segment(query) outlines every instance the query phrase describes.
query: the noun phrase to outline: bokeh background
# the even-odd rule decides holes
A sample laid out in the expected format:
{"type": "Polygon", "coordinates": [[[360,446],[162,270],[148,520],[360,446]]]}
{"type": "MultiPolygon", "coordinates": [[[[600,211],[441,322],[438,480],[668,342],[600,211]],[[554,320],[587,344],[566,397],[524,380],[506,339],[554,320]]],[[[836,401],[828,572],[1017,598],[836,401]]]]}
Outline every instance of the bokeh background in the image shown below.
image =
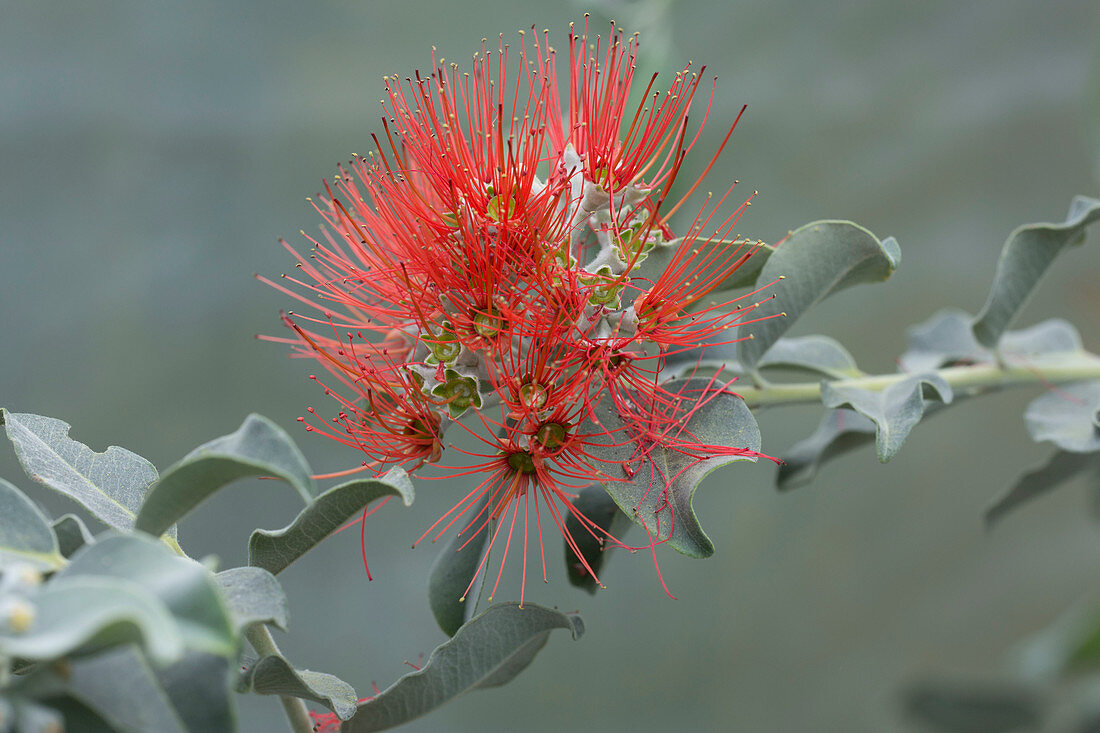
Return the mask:
{"type": "MultiPolygon", "coordinates": [[[[472,2],[8,2],[0,12],[0,405],[62,418],[93,448],[119,443],[165,467],[200,442],[233,430],[248,412],[259,411],[292,430],[317,471],[356,465],[357,455],[301,431],[293,420],[308,406],[330,407],[306,376],[312,368],[252,335],[281,331],[276,312],[290,301],[252,279],[255,270],[275,277],[293,264],[275,240],[318,225],[305,199],[352,152],[366,152],[379,125],[382,75],[427,68],[433,44],[449,59],[467,59],[482,38],[536,25],[564,44],[568,23],[590,9],[599,29],[609,16],[642,35],[646,63],[672,71],[691,59],[721,77],[713,117],[699,150],[714,146],[741,103],[750,107],[713,176],[715,190],[736,178],[760,192],[740,229],[771,242],[813,218],[848,218],[900,241],[905,260],[892,282],[842,293],[798,324],[795,333],[826,332],[844,341],[867,370],[889,370],[904,347],[903,327],[947,305],[980,308],[1001,243],[1017,223],[1062,220],[1072,194],[1098,195],[1097,123],[1100,8],[1093,2],[773,2],[765,4],[653,1],[633,5],[472,2]]],[[[1033,391],[965,403],[915,431],[895,461],[880,466],[869,447],[828,466],[812,485],[782,496],[773,489],[774,468],[763,464],[722,471],[700,490],[696,503],[719,552],[706,562],[660,553],[661,568],[678,600],[664,596],[646,556],[614,555],[595,598],[569,587],[560,565],[534,600],[583,613],[590,633],[576,644],[558,633],[530,670],[503,689],[472,693],[408,727],[407,731],[602,730],[876,731],[920,729],[901,715],[900,691],[916,680],[942,676],[966,681],[1003,678],[1011,645],[1099,587],[1100,539],[1081,480],[984,532],[980,512],[989,499],[1050,452],[1028,441],[1020,415],[1033,391]]],[[[374,581],[366,582],[354,532],[334,538],[282,575],[291,600],[291,632],[279,641],[296,665],[333,672],[367,693],[372,680],[384,687],[443,639],[426,606],[425,581],[433,550],[408,544],[455,501],[459,487],[430,483],[410,510],[388,505],[367,526],[374,581]]],[[[186,548],[240,565],[251,528],[284,526],[298,509],[292,491],[257,480],[224,492],[182,523],[186,548]]],[[[1024,315],[1022,326],[1059,314],[1073,319],[1094,351],[1100,346],[1100,233],[1059,261],[1024,315]]],[[[818,411],[801,408],[760,415],[767,450],[778,454],[817,425],[818,411]]],[[[241,700],[245,731],[280,730],[282,713],[274,698],[241,700]]],[[[55,511],[71,508],[29,483],[6,447],[0,450],[0,471],[55,511]]]]}

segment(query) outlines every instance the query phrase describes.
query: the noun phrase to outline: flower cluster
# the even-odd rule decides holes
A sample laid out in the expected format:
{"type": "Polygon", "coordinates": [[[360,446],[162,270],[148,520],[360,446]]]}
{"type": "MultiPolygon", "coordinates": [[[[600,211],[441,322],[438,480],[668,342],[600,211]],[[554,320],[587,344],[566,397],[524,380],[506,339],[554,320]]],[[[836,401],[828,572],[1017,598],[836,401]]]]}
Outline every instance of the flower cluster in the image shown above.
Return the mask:
{"type": "MultiPolygon", "coordinates": [[[[334,419],[309,421],[309,428],[362,451],[368,469],[443,467],[445,452],[475,464],[443,468],[445,477],[477,473],[483,480],[424,535],[458,526],[472,535],[489,527],[488,550],[503,543],[505,556],[522,512],[526,569],[528,524],[534,518],[545,569],[540,520],[547,514],[586,571],[596,576],[565,525],[570,512],[599,541],[618,542],[574,509],[575,490],[593,482],[621,480],[625,463],[611,463],[597,448],[610,438],[618,444],[659,445],[702,460],[730,448],[701,444],[682,428],[692,406],[661,384],[665,358],[716,340],[751,309],[734,303],[702,303],[756,248],[730,231],[750,201],[718,215],[730,192],[707,201],[680,238],[669,229],[669,219],[697,189],[702,176],[674,204],[668,196],[710,110],[709,99],[697,129],[687,123],[702,77],[688,66],[663,90],[652,77],[632,102],[638,44],[615,29],[590,45],[587,29],[568,38],[568,94],[559,98],[557,54],[546,35],[522,34],[518,47],[481,48],[469,73],[434,57],[431,75],[386,79],[383,130],[370,154],[350,160],[313,204],[326,223],[307,256],[296,253],[300,275],[287,278],[295,287],[272,283],[312,309],[283,316],[294,336],[277,340],[292,344],[296,354],[317,360],[331,375],[321,386],[341,404],[334,419]],[[448,426],[474,434],[484,449],[468,452],[443,442],[448,426]],[[622,419],[615,428],[601,426],[594,409],[606,399],[622,419]]],[[[729,385],[712,381],[706,392],[719,393],[729,385]]]]}

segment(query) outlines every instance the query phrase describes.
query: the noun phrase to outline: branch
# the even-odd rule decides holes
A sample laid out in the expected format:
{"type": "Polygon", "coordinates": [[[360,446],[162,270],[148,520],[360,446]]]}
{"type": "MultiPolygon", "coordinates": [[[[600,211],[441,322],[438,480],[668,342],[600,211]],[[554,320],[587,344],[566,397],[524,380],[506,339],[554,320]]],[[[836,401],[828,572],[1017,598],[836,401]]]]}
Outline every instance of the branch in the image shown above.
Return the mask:
{"type": "MultiPolygon", "coordinates": [[[[1015,386],[1033,384],[1056,384],[1100,378],[1100,357],[1087,353],[1071,354],[1061,363],[1044,365],[1041,369],[1033,366],[985,364],[946,367],[932,372],[943,378],[957,393],[974,394],[1015,386]]],[[[822,382],[799,382],[758,386],[734,387],[734,391],[741,396],[750,408],[795,404],[821,403],[822,382]]],[[[827,380],[830,384],[873,391],[881,391],[912,376],[908,373],[884,374],[841,380],[827,380]]]]}

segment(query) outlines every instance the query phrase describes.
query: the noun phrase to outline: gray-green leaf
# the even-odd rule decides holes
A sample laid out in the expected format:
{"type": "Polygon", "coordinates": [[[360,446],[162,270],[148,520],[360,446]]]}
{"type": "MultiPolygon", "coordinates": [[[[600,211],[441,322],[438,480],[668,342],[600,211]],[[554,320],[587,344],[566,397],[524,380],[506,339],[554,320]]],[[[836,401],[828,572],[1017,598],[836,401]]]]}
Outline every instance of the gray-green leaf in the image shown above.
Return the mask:
{"type": "Polygon", "coordinates": [[[603,399],[594,411],[599,424],[587,419],[578,430],[588,442],[588,451],[606,466],[605,472],[612,478],[603,485],[622,511],[647,530],[649,541],[664,542],[685,555],[702,559],[713,554],[714,546],[703,530],[692,507],[693,495],[704,478],[717,468],[736,461],[755,461],[761,447],[760,431],[752,414],[741,398],[729,392],[716,393],[717,387],[704,378],[665,383],[664,388],[680,400],[684,411],[691,410],[689,417],[681,423],[679,432],[668,437],[673,440],[681,437],[692,443],[737,449],[742,452],[700,457],[676,448],[666,448],[656,441],[639,447],[630,437],[610,398],[603,399]]]}
{"type": "Polygon", "coordinates": [[[158,681],[167,694],[178,715],[190,733],[235,733],[238,729],[230,679],[230,666],[235,661],[221,656],[191,651],[174,664],[155,670],[158,681]]]}
{"type": "Polygon", "coordinates": [[[65,514],[53,522],[51,526],[58,543],[61,554],[67,559],[83,546],[94,542],[94,538],[84,523],[78,516],[71,514],[65,514]]]}
{"type": "Polygon", "coordinates": [[[31,621],[25,630],[19,631],[0,625],[0,655],[31,660],[48,660],[91,653],[120,644],[140,643],[154,662],[164,665],[180,658],[184,648],[183,638],[177,625],[163,603],[132,581],[108,577],[82,576],[53,579],[38,592],[25,599],[30,609],[31,621]]]}
{"type": "MultiPolygon", "coordinates": [[[[944,309],[924,322],[907,329],[909,349],[900,357],[899,362],[905,371],[913,373],[923,372],[958,363],[992,363],[997,360],[994,353],[977,342],[971,328],[972,317],[966,312],[956,309],[944,309]]],[[[1040,366],[1048,359],[1061,359],[1063,354],[1083,352],[1082,342],[1075,326],[1062,319],[1049,319],[1029,328],[1006,332],[1001,339],[999,350],[1005,361],[1019,360],[1029,366],[1040,366]]]]}
{"type": "Polygon", "coordinates": [[[989,348],[996,346],[1001,337],[1025,303],[1031,292],[1057,255],[1070,246],[1084,242],[1086,227],[1100,218],[1100,200],[1077,196],[1072,201],[1065,220],[1060,223],[1041,223],[1022,225],[1010,234],[1001,252],[991,288],[985,304],[973,323],[973,331],[978,342],[989,348]]]}
{"type": "Polygon", "coordinates": [[[265,417],[252,413],[235,433],[220,437],[197,448],[167,470],[162,478],[151,487],[138,513],[135,528],[156,535],[173,524],[222,487],[241,478],[252,476],[275,476],[284,480],[296,489],[308,505],[315,494],[311,470],[298,448],[284,431],[265,417]]]}
{"type": "Polygon", "coordinates": [[[357,695],[350,685],[331,674],[295,669],[282,657],[277,655],[270,655],[260,658],[247,672],[247,683],[250,689],[257,694],[291,696],[313,701],[328,707],[342,720],[349,720],[356,712],[357,695]]]}
{"type": "Polygon", "coordinates": [[[266,570],[256,567],[237,567],[216,574],[215,579],[238,632],[242,633],[249,627],[255,624],[269,624],[285,631],[288,623],[288,610],[286,596],[276,578],[266,570]]]}
{"type": "Polygon", "coordinates": [[[135,647],[127,646],[76,660],[68,666],[63,675],[55,675],[48,669],[44,669],[38,674],[54,676],[59,690],[88,706],[117,730],[132,731],[154,731],[168,733],[185,733],[185,729],[151,668],[135,647]]]}
{"type": "Polygon", "coordinates": [[[1091,469],[1100,480],[1100,454],[1057,451],[1044,465],[1022,475],[1013,486],[992,502],[984,514],[986,525],[991,526],[1020,506],[1051,491],[1085,471],[1091,469]]]}
{"type": "Polygon", "coordinates": [[[144,536],[132,535],[106,537],[75,554],[66,567],[59,571],[50,585],[62,580],[74,580],[87,577],[120,579],[132,583],[159,599],[172,614],[189,649],[225,656],[234,656],[238,648],[236,635],[212,574],[198,562],[174,555],[164,545],[144,536]]]}
{"type": "Polygon", "coordinates": [[[874,441],[877,430],[874,422],[851,409],[827,410],[814,433],[793,446],[781,457],[782,461],[777,476],[777,487],[781,490],[791,489],[809,482],[813,477],[822,463],[874,441]]]}
{"type": "Polygon", "coordinates": [[[777,367],[802,369],[824,375],[833,379],[843,379],[861,376],[863,372],[858,368],[852,355],[837,341],[829,337],[821,335],[811,335],[803,337],[778,339],[757,363],[758,368],[777,367]]]}
{"type": "Polygon", "coordinates": [[[422,668],[403,677],[377,696],[361,704],[355,716],[341,728],[342,733],[369,733],[395,727],[425,714],[467,690],[503,684],[513,678],[531,662],[536,652],[545,644],[550,632],[557,628],[570,629],[575,640],[583,634],[584,628],[580,618],[531,604],[521,607],[514,603],[494,604],[464,625],[451,639],[435,649],[422,668]]]}
{"type": "Polygon", "coordinates": [[[595,574],[599,573],[612,546],[608,545],[606,535],[590,528],[589,523],[594,524],[612,537],[619,540],[632,523],[630,517],[624,514],[602,486],[590,486],[581,490],[566,521],[565,529],[580,552],[581,561],[569,542],[563,539],[565,558],[569,580],[574,585],[594,594],[599,587],[595,574]],[[578,513],[589,521],[584,523],[577,518],[578,513]]]}
{"type": "Polygon", "coordinates": [[[309,502],[290,525],[280,530],[255,530],[249,539],[249,564],[277,574],[318,544],[371,502],[385,496],[400,496],[407,507],[414,501],[414,489],[405,471],[395,467],[382,477],[349,481],[326,491],[309,502]]]}
{"type": "Polygon", "coordinates": [[[468,518],[462,524],[461,529],[453,531],[443,544],[430,570],[428,590],[429,605],[438,625],[448,636],[453,636],[468,619],[476,604],[477,592],[467,593],[478,569],[489,535],[489,524],[486,520],[485,510],[490,494],[488,493],[466,511],[468,518]],[[471,534],[474,523],[481,523],[475,536],[471,534]]]}
{"type": "Polygon", "coordinates": [[[835,408],[848,406],[873,421],[876,426],[876,447],[879,460],[884,463],[894,456],[911,430],[924,415],[926,394],[936,395],[942,403],[948,404],[952,401],[953,395],[950,385],[935,372],[908,377],[879,391],[868,390],[846,385],[826,382],[822,384],[822,402],[827,407],[835,408]]]}
{"type": "Polygon", "coordinates": [[[764,354],[795,321],[812,306],[829,295],[856,284],[883,281],[890,277],[900,262],[900,249],[893,238],[880,240],[867,230],[853,223],[844,221],[818,221],[804,226],[793,232],[774,252],[764,265],[758,279],[766,283],[784,277],[775,287],[776,297],[761,304],[751,315],[757,321],[742,326],[742,335],[753,337],[739,343],[740,362],[747,368],[754,368],[764,354]]]}
{"type": "MultiPolygon", "coordinates": [[[[60,420],[31,414],[15,413],[0,409],[0,416],[20,462],[30,478],[66,495],[75,500],[108,525],[121,529],[131,529],[149,487],[158,477],[156,469],[145,459],[123,448],[112,446],[102,453],[97,453],[86,446],[68,437],[70,425],[60,420]]],[[[160,529],[174,538],[175,531],[169,524],[160,529]]]]}
{"type": "Polygon", "coordinates": [[[0,568],[15,563],[27,563],[40,570],[51,571],[60,568],[65,562],[59,550],[58,544],[47,519],[33,502],[9,482],[0,478],[0,568]]]}
{"type": "MultiPolygon", "coordinates": [[[[695,310],[725,303],[732,297],[732,291],[749,288],[755,285],[765,264],[777,248],[762,242],[750,242],[746,240],[716,240],[704,242],[697,241],[685,243],[677,240],[651,250],[647,257],[631,274],[640,281],[641,287],[648,287],[648,283],[656,281],[672,261],[677,249],[682,246],[689,246],[700,250],[695,260],[706,263],[709,255],[713,264],[724,262],[726,258],[722,252],[733,252],[733,247],[741,247],[741,253],[753,252],[750,257],[739,266],[722,282],[691,308],[695,310]]],[[[709,267],[704,264],[700,279],[705,278],[709,267]]]]}
{"type": "Polygon", "coordinates": [[[1031,437],[1036,441],[1051,441],[1063,450],[1076,453],[1086,453],[1100,450],[1100,426],[1097,421],[1100,417],[1100,380],[1063,385],[1049,391],[1030,403],[1025,412],[1025,421],[1031,437]]]}

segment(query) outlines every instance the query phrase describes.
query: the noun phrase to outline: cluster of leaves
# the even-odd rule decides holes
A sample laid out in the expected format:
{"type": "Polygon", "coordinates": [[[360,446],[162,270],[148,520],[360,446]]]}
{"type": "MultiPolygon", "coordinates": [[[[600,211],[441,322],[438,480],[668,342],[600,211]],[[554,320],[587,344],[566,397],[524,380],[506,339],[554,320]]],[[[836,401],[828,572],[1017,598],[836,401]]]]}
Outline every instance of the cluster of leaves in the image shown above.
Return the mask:
{"type": "MultiPolygon", "coordinates": [[[[698,374],[707,368],[740,378],[735,387],[750,409],[819,401],[827,409],[814,433],[785,451],[777,475],[778,488],[785,490],[810,483],[822,465],[853,450],[873,444],[880,462],[889,462],[921,419],[969,398],[1025,383],[1046,388],[1026,408],[1023,420],[1033,441],[1053,443],[1055,450],[1043,465],[1031,469],[991,502],[984,516],[989,527],[1022,505],[1082,475],[1092,475],[1100,492],[1100,357],[1085,350],[1075,326],[1062,319],[1051,319],[1021,330],[1009,330],[1037,284],[1058,255],[1083,242],[1088,226],[1100,219],[1100,200],[1076,197],[1063,222],[1026,224],[1012,232],[1004,245],[985,304],[977,315],[949,308],[908,329],[908,349],[898,357],[896,374],[867,375],[841,343],[822,335],[788,337],[783,334],[814,304],[851,285],[887,280],[900,263],[900,250],[893,238],[881,239],[850,221],[821,221],[803,226],[778,245],[763,248],[713,294],[720,300],[725,289],[753,288],[783,277],[774,299],[759,305],[754,322],[713,338],[710,346],[683,351],[665,361],[664,372],[669,377],[698,374]],[[812,382],[776,381],[793,373],[814,375],[812,382]]],[[[1091,607],[1074,611],[1019,652],[1021,678],[1011,683],[980,684],[934,681],[908,691],[907,713],[935,729],[948,732],[1056,729],[1077,732],[1100,730],[1100,710],[1093,703],[1100,673],[1100,612],[1091,607]],[[1076,694],[1059,699],[1054,684],[1067,677],[1082,681],[1076,694]]],[[[691,497],[705,472],[701,464],[692,471],[652,472],[605,485],[617,505],[629,516],[638,496],[671,474],[669,503],[677,531],[669,544],[688,555],[705,556],[714,552],[691,508],[691,497]]],[[[720,424],[728,430],[759,432],[749,410],[726,412],[720,424]]],[[[607,499],[584,494],[586,506],[604,507],[607,499]]],[[[715,424],[702,420],[687,429],[713,429],[715,424]]],[[[624,518],[612,510],[604,527],[624,518]]]]}
{"type": "Polygon", "coordinates": [[[110,528],[94,537],[80,517],[69,513],[52,522],[37,505],[11,483],[0,479],[0,732],[49,733],[62,730],[214,733],[237,730],[234,693],[249,693],[306,699],[333,711],[317,720],[353,733],[388,729],[425,713],[466,690],[504,684],[529,664],[555,628],[568,628],[576,639],[584,632],[580,618],[533,605],[496,604],[453,630],[453,638],[436,649],[425,665],[371,698],[360,699],[351,685],[331,675],[295,667],[279,653],[267,628],[287,629],[289,604],[275,576],[375,499],[392,495],[412,503],[413,488],[400,468],[379,479],[354,480],[319,493],[300,451],[283,431],[263,417],[251,415],[237,431],[200,446],[161,474],[145,459],[118,446],[99,453],[68,437],[69,425],[54,418],[0,411],[6,432],[29,478],[76,501],[110,528]],[[208,496],[233,481],[246,476],[276,476],[300,494],[305,506],[289,526],[275,531],[255,530],[249,540],[249,565],[215,572],[212,563],[189,559],[178,542],[175,523],[208,496]]]}
{"type": "MultiPolygon", "coordinates": [[[[100,454],[69,438],[67,423],[35,415],[0,412],[7,435],[30,479],[72,498],[110,528],[95,537],[75,514],[52,521],[17,487],[0,480],[0,731],[98,730],[235,731],[234,692],[306,699],[332,710],[318,722],[349,732],[383,730],[425,713],[465,690],[505,684],[529,664],[556,627],[583,634],[580,618],[537,606],[498,603],[475,615],[477,592],[466,593],[494,529],[489,524],[450,535],[430,573],[429,604],[441,628],[453,637],[434,651],[425,665],[374,696],[361,698],[348,683],[323,673],[297,668],[282,656],[267,629],[286,630],[289,611],[276,575],[373,502],[390,495],[412,504],[413,488],[402,468],[319,491],[299,450],[284,432],[261,416],[250,416],[237,431],[200,446],[161,474],[142,457],[115,446],[100,454]],[[286,528],[252,532],[247,566],[222,571],[187,557],[177,538],[176,523],[205,499],[238,478],[276,476],[297,492],[305,506],[286,528]]],[[[1054,256],[1082,240],[1087,226],[1100,217],[1100,201],[1077,198],[1064,222],[1019,227],[1005,245],[986,304],[977,316],[949,309],[912,328],[896,374],[868,376],[841,344],[825,336],[785,337],[799,316],[826,297],[855,284],[886,280],[899,265],[899,247],[850,222],[822,221],[799,228],[777,246],[763,247],[710,296],[728,302],[730,292],[785,278],[774,299],[759,305],[760,319],[663,360],[662,382],[670,394],[706,393],[706,371],[740,376],[738,395],[722,391],[688,413],[683,428],[693,439],[743,452],[698,460],[667,445],[640,446],[613,439],[620,416],[606,400],[587,418],[593,456],[620,472],[580,493],[575,509],[612,535],[633,523],[685,555],[704,558],[715,552],[692,507],[693,494],[705,475],[730,461],[747,460],[762,448],[753,408],[818,401],[827,409],[817,432],[788,450],[778,474],[780,489],[808,482],[821,464],[858,446],[874,444],[880,461],[889,461],[921,418],[972,396],[1016,384],[1058,382],[1028,406],[1024,419],[1033,438],[1058,447],[1047,464],[1025,475],[988,509],[990,524],[1028,500],[1085,471],[1100,470],[1100,358],[1085,351],[1074,327],[1056,319],[1019,331],[1007,330],[1054,256]],[[812,382],[770,381],[792,371],[815,375],[812,382]]],[[[911,712],[943,730],[1003,730],[1038,725],[1044,710],[1041,692],[1031,688],[964,690],[931,686],[913,692],[911,712]]],[[[1048,634],[1028,659],[1051,675],[1089,668],[1100,658],[1096,614],[1080,614],[1048,634]]],[[[599,570],[606,548],[571,515],[567,522],[589,567],[599,570]]],[[[594,592],[594,578],[575,563],[570,566],[571,582],[594,592]]],[[[656,248],[644,265],[660,272],[671,252],[656,248]]]]}

